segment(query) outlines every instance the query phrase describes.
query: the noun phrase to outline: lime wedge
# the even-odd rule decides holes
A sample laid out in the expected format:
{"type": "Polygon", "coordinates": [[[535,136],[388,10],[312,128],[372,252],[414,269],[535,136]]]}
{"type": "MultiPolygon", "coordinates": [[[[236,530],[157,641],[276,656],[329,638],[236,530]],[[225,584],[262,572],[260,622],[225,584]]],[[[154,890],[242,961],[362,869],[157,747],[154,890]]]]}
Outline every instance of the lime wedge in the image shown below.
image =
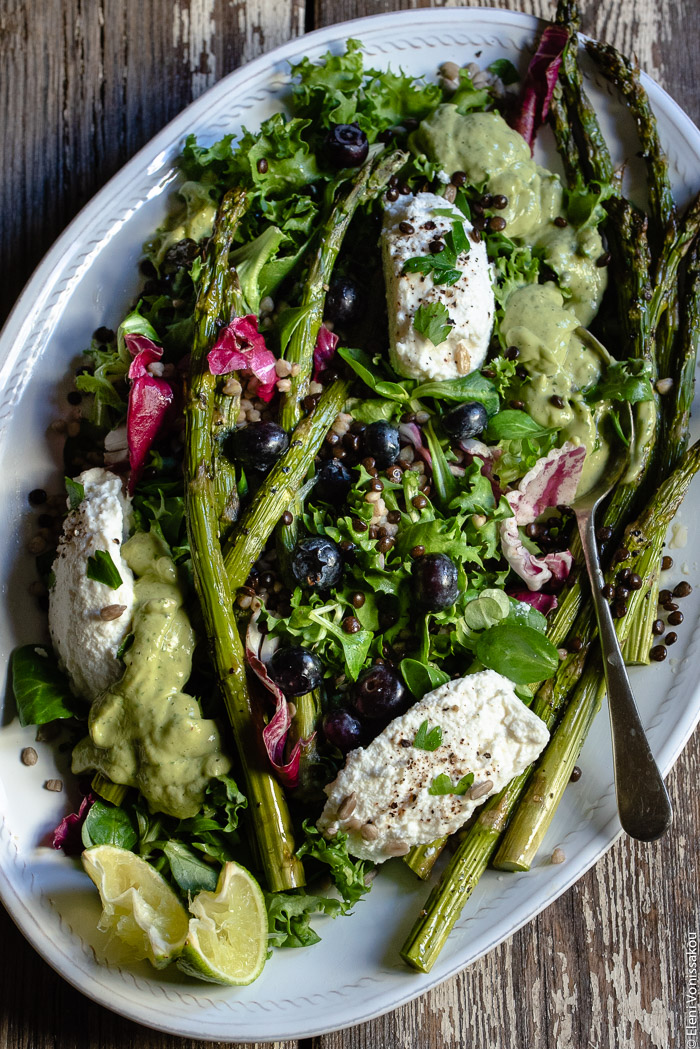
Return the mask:
{"type": "Polygon", "coordinates": [[[242,985],[251,983],[261,974],[267,955],[268,925],[264,896],[258,884],[249,872],[231,860],[223,866],[215,892],[202,891],[190,903],[189,908],[194,917],[190,919],[187,941],[177,963],[178,967],[190,975],[206,981],[229,985],[242,985]]]}
{"type": "Polygon", "coordinates": [[[146,958],[157,968],[163,968],[181,951],[188,934],[188,916],[177,896],[159,873],[149,864],[131,851],[110,845],[99,845],[84,851],[82,855],[83,866],[99,891],[103,909],[98,928],[116,937],[128,947],[129,956],[135,960],[146,958]]]}

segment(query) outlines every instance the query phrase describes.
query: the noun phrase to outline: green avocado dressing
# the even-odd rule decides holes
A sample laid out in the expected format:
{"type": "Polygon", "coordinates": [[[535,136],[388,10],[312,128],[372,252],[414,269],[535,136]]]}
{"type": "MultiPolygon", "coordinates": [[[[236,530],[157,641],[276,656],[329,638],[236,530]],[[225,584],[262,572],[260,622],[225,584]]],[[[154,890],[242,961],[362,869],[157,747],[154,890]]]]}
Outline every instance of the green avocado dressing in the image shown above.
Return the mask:
{"type": "Polygon", "coordinates": [[[177,569],[156,536],[138,532],[123,546],[122,555],[136,577],[132,630],[134,642],[124,655],[125,671],[121,680],[93,701],[89,716],[89,734],[73,750],[72,771],[78,774],[94,768],[114,782],[139,788],[152,810],[183,818],[195,815],[201,806],[209,779],[227,772],[231,764],[222,751],[220,736],[214,721],[203,719],[197,700],[181,692],[190,676],[195,637],[183,605],[183,592],[178,582],[177,569]]]}
{"type": "Polygon", "coordinates": [[[564,225],[564,189],[558,176],[533,162],[526,141],[495,112],[459,114],[455,105],[443,104],[419,125],[412,145],[438,163],[445,172],[464,171],[471,184],[492,195],[504,195],[509,205],[499,213],[506,219],[506,235],[537,253],[558,278],[558,284],[525,284],[511,292],[506,301],[500,331],[507,345],[519,348],[519,364],[526,368],[529,378],[512,383],[513,397],[521,400],[532,417],[543,426],[561,428],[561,440],[586,445],[587,457],[580,492],[595,483],[608,458],[608,449],[598,426],[605,408],[589,409],[580,392],[600,378],[603,362],[576,334],[577,327],[588,325],[598,311],[607,283],[607,269],[596,264],[605,249],[596,227],[564,225]],[[565,407],[557,408],[551,398],[561,398],[565,407]]]}
{"type": "Polygon", "coordinates": [[[168,250],[184,239],[191,239],[198,243],[202,239],[211,235],[216,213],[216,206],[212,201],[207,185],[194,181],[186,181],[179,187],[178,193],[184,202],[158,231],[151,241],[146,244],[145,248],[150,257],[160,266],[168,250]]]}

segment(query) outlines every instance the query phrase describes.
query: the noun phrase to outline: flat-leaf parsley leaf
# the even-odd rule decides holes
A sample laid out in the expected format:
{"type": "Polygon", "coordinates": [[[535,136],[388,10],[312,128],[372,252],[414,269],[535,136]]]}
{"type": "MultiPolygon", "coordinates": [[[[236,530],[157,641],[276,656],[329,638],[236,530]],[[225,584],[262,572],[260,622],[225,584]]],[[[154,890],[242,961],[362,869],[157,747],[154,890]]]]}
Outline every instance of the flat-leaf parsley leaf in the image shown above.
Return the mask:
{"type": "Polygon", "coordinates": [[[434,796],[451,794],[464,795],[474,782],[474,774],[470,773],[461,778],[457,784],[453,784],[450,778],[447,774],[443,773],[434,778],[431,785],[428,789],[428,793],[434,796]]]}
{"type": "Polygon", "coordinates": [[[79,482],[75,481],[69,477],[65,477],[65,485],[68,496],[70,510],[75,510],[85,498],[85,493],[84,486],[79,482]]]}
{"type": "Polygon", "coordinates": [[[447,307],[442,303],[437,302],[419,306],[414,316],[413,327],[418,333],[424,335],[433,345],[437,346],[447,338],[453,323],[450,319],[447,307]]]}
{"type": "Polygon", "coordinates": [[[456,283],[461,276],[461,272],[456,266],[458,255],[470,251],[470,244],[465,233],[463,221],[457,220],[452,223],[452,230],[444,236],[444,249],[435,254],[414,257],[407,260],[404,265],[404,273],[420,272],[426,274],[431,273],[435,285],[444,284],[450,286],[456,283]]]}
{"type": "Polygon", "coordinates": [[[413,747],[431,752],[436,750],[442,744],[442,730],[440,726],[435,726],[429,730],[428,727],[428,721],[427,719],[422,722],[414,739],[413,747]]]}
{"type": "Polygon", "coordinates": [[[123,581],[119,572],[108,553],[104,551],[98,550],[95,555],[88,557],[86,574],[89,579],[102,583],[106,585],[113,590],[117,589],[121,586],[123,581]]]}

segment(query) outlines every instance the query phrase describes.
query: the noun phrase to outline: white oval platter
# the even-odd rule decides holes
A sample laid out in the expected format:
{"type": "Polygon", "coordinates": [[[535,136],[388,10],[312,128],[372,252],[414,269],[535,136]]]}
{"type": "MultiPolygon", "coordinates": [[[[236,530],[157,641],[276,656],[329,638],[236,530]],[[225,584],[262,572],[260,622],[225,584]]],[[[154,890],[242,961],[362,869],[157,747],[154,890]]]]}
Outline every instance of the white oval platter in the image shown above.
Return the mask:
{"type": "MultiPolygon", "coordinates": [[[[42,844],[48,832],[77,799],[69,793],[55,794],[42,789],[46,778],[67,773],[48,744],[34,744],[34,730],[19,728],[11,700],[0,708],[0,898],[29,941],[58,972],[82,992],[116,1012],[163,1031],[198,1039],[247,1041],[303,1038],[361,1022],[398,1006],[443,981],[510,936],[573,884],[613,842],[621,830],[616,815],[606,712],[600,714],[582,755],[583,778],[566,795],[533,870],[523,875],[485,874],[430,976],[407,971],[397,952],[429,890],[397,861],[377,879],[370,897],[348,918],[318,922],[323,941],[311,948],[276,953],[259,980],[249,988],[231,989],[188,981],[173,970],[157,973],[146,965],[125,967],[97,962],[100,936],[95,929],[99,908],[93,888],[77,864],[42,844]],[[18,760],[21,748],[31,743],[39,750],[39,763],[28,769],[18,760]],[[554,846],[563,847],[567,861],[555,867],[547,861],[554,846]]],[[[445,58],[485,65],[502,56],[525,68],[539,24],[530,16],[502,10],[437,9],[382,15],[320,30],[286,45],[226,77],[183,112],[130,161],[74,219],[36,270],[0,336],[0,587],[0,655],[5,669],[11,648],[46,636],[27,588],[34,566],[24,547],[32,525],[26,495],[35,486],[60,491],[59,448],[46,436],[49,423],[64,412],[72,367],[98,325],[114,327],[137,291],[141,244],[165,216],[176,156],[188,132],[210,142],[245,125],[254,128],[281,105],[287,85],[288,62],[341,49],[349,35],[362,40],[373,66],[389,65],[432,76],[445,58]]],[[[632,674],[641,712],[661,768],[667,773],[700,717],[700,698],[694,661],[699,637],[700,587],[684,605],[686,620],[671,659],[632,674]]],[[[647,77],[645,83],[656,111],[677,197],[684,204],[700,186],[700,133],[675,103],[647,77]]],[[[695,556],[700,528],[700,486],[696,486],[681,511],[675,538],[688,544],[677,551],[674,578],[699,582],[695,556]]],[[[638,148],[610,95],[591,75],[589,84],[617,161],[634,157],[638,148]]],[[[545,134],[544,157],[553,165],[554,151],[545,134]]]]}

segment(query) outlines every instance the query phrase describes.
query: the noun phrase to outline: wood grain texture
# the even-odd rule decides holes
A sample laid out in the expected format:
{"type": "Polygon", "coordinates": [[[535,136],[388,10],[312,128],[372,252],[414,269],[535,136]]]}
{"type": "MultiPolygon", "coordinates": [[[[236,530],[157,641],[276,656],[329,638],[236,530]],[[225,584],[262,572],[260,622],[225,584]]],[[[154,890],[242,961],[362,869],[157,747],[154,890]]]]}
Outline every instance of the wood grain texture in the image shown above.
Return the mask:
{"type": "MultiPolygon", "coordinates": [[[[430,5],[421,0],[314,0],[198,0],[0,0],[0,147],[4,161],[0,192],[1,319],[33,268],[71,217],[137,149],[190,101],[231,69],[309,28],[381,11],[430,5]]],[[[662,1049],[683,1045],[684,945],[688,930],[697,929],[700,741],[696,735],[669,778],[677,822],[664,843],[647,847],[622,839],[571,891],[506,943],[438,989],[372,1023],[313,1040],[313,1049],[419,1049],[469,1046],[478,1049],[662,1049]]],[[[106,1011],[70,988],[30,948],[0,908],[0,1049],[192,1049],[199,1043],[151,1032],[106,1011]]],[[[583,0],[583,29],[639,56],[642,66],[659,79],[695,119],[700,121],[700,101],[695,88],[700,11],[697,0],[583,0]]],[[[554,6],[541,0],[482,2],[484,6],[516,7],[549,17],[554,6]]],[[[278,1049],[298,1049],[291,1041],[278,1049]]]]}

